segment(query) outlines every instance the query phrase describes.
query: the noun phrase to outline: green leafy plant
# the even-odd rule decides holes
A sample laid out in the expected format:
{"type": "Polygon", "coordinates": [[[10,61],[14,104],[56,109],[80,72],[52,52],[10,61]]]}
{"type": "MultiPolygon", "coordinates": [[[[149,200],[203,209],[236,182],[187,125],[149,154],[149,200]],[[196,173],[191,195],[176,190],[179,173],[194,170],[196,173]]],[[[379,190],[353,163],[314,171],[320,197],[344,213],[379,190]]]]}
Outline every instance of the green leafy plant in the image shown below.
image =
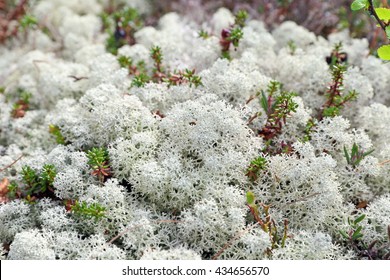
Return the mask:
{"type": "Polygon", "coordinates": [[[265,170],[266,168],[267,161],[266,160],[264,157],[261,156],[251,161],[250,165],[247,169],[246,177],[247,175],[252,181],[256,181],[261,170],[265,170]]]}
{"type": "Polygon", "coordinates": [[[243,10],[239,10],[235,15],[235,21],[234,25],[233,25],[228,28],[223,29],[221,32],[220,44],[222,49],[222,57],[230,60],[231,58],[229,50],[230,50],[231,45],[233,45],[235,49],[239,46],[239,43],[243,36],[243,32],[242,30],[245,25],[245,22],[248,16],[247,12],[243,10]]]}
{"type": "Polygon", "coordinates": [[[338,231],[341,235],[350,245],[360,258],[366,258],[372,260],[390,260],[390,225],[387,227],[388,241],[377,248],[378,240],[374,240],[368,245],[362,240],[363,234],[363,228],[360,224],[367,216],[363,214],[354,219],[348,218],[348,223],[351,228],[347,231],[338,231]]]}
{"type": "Polygon", "coordinates": [[[351,150],[351,151],[350,155],[345,146],[344,147],[344,155],[347,161],[348,165],[350,165],[354,168],[356,168],[363,159],[374,151],[375,150],[371,150],[367,152],[359,151],[359,148],[356,143],[354,143],[351,150]]]}
{"type": "Polygon", "coordinates": [[[198,36],[201,38],[206,39],[210,37],[210,34],[206,31],[202,29],[198,32],[198,36]]]}
{"type": "Polygon", "coordinates": [[[71,211],[76,215],[88,218],[93,218],[97,220],[102,218],[106,216],[105,215],[106,208],[97,203],[94,203],[88,204],[84,201],[80,203],[79,201],[75,201],[75,202],[70,208],[71,211]]]}
{"type": "Polygon", "coordinates": [[[40,191],[42,192],[46,192],[44,191],[49,190],[53,191],[52,187],[53,187],[54,180],[57,173],[55,168],[54,165],[49,164],[45,164],[42,169],[41,173],[39,177],[40,187],[41,185],[40,191]]]}
{"type": "Polygon", "coordinates": [[[298,104],[293,101],[293,97],[295,97],[297,93],[282,90],[282,84],[276,81],[271,81],[266,92],[262,90],[257,94],[260,96],[260,101],[261,105],[267,116],[267,120],[265,125],[258,134],[266,140],[270,140],[280,134],[283,126],[287,123],[287,118],[291,113],[296,111],[298,104]]]}
{"type": "Polygon", "coordinates": [[[142,87],[147,83],[150,81],[150,77],[146,74],[144,73],[140,73],[140,74],[134,77],[131,85],[137,87],[142,87]]]}
{"type": "Polygon", "coordinates": [[[154,62],[153,75],[152,80],[155,82],[162,82],[165,77],[167,76],[162,66],[163,55],[162,52],[161,47],[157,46],[153,46],[150,51],[151,57],[152,58],[154,62]]]}
{"type": "Polygon", "coordinates": [[[347,66],[339,62],[340,57],[340,53],[337,45],[334,52],[333,50],[330,61],[331,68],[332,81],[325,95],[327,99],[320,112],[319,117],[319,121],[325,117],[333,117],[339,115],[342,108],[344,108],[345,104],[349,102],[357,99],[357,93],[355,90],[349,91],[345,96],[343,87],[344,79],[344,75],[347,69],[347,66]]]}
{"type": "Polygon", "coordinates": [[[110,167],[108,163],[109,159],[108,158],[108,152],[106,149],[102,148],[92,148],[91,150],[87,151],[88,164],[90,165],[93,170],[91,174],[98,177],[100,183],[103,183],[105,178],[111,176],[111,172],[110,167]]]}
{"type": "Polygon", "coordinates": [[[304,135],[302,139],[301,138],[302,142],[306,142],[311,140],[311,134],[314,130],[315,126],[316,128],[317,123],[316,119],[312,118],[310,118],[306,124],[304,131],[304,135]]]}
{"type": "Polygon", "coordinates": [[[279,232],[275,220],[271,217],[270,212],[270,205],[266,205],[262,203],[259,203],[260,207],[257,205],[255,196],[253,192],[249,191],[246,194],[246,203],[255,221],[259,224],[261,228],[264,232],[268,233],[271,243],[271,248],[268,248],[267,253],[268,255],[272,255],[272,250],[285,247],[286,241],[289,236],[288,233],[288,221],[286,218],[284,221],[284,227],[282,232],[279,232]]]}
{"type": "Polygon", "coordinates": [[[21,176],[22,174],[22,179],[23,183],[27,186],[28,189],[30,194],[34,192],[36,192],[35,191],[39,185],[39,177],[35,170],[33,170],[29,165],[28,167],[27,165],[22,167],[21,176]]]}
{"type": "Polygon", "coordinates": [[[7,189],[7,197],[11,200],[22,197],[21,196],[21,192],[16,182],[14,181],[12,181],[8,184],[7,189]]]}
{"type": "Polygon", "coordinates": [[[295,54],[297,47],[296,42],[295,44],[294,40],[289,40],[287,43],[287,45],[290,51],[290,54],[293,55],[295,54]]]}
{"type": "Polygon", "coordinates": [[[19,96],[19,100],[14,103],[13,105],[13,109],[11,113],[12,117],[15,118],[23,118],[26,112],[29,108],[30,104],[30,99],[32,95],[32,94],[24,90],[20,89],[17,90],[19,96]]]}
{"type": "Polygon", "coordinates": [[[34,16],[27,14],[20,19],[19,23],[23,30],[25,30],[29,28],[31,28],[38,25],[38,20],[34,16]]]}
{"type": "MultiPolygon", "coordinates": [[[[292,114],[290,113],[295,112],[299,105],[292,98],[298,95],[293,92],[283,91],[281,82],[274,81],[270,81],[266,91],[260,90],[255,96],[251,96],[246,103],[247,104],[257,97],[263,110],[267,116],[266,122],[262,129],[258,131],[258,135],[265,140],[265,147],[262,151],[269,154],[287,153],[288,154],[292,152],[292,147],[291,143],[282,142],[280,147],[273,146],[273,139],[279,135],[282,131],[283,126],[287,124],[287,118],[292,114]]],[[[258,112],[249,118],[247,125],[251,124],[256,118],[262,115],[262,112],[258,112]]]]}
{"type": "Polygon", "coordinates": [[[132,45],[135,43],[134,35],[136,31],[142,28],[144,24],[142,19],[137,10],[129,7],[115,12],[111,14],[104,13],[100,15],[105,30],[109,35],[106,41],[106,47],[107,51],[111,53],[116,55],[119,48],[127,44],[132,45]],[[114,25],[114,27],[111,26],[114,25]]]}
{"type": "MultiPolygon", "coordinates": [[[[386,7],[375,7],[372,0],[356,0],[351,4],[351,8],[354,12],[362,9],[367,10],[370,16],[374,17],[378,24],[385,33],[388,39],[390,39],[390,9],[386,7]]],[[[377,51],[379,57],[384,60],[390,60],[390,44],[388,44],[380,47],[377,51]]]]}
{"type": "Polygon", "coordinates": [[[51,124],[49,126],[49,133],[54,136],[57,144],[61,144],[63,145],[65,144],[65,140],[61,132],[59,127],[55,125],[51,124]]]}
{"type": "Polygon", "coordinates": [[[129,73],[134,75],[132,82],[132,86],[141,87],[150,82],[162,83],[163,82],[168,84],[168,86],[174,86],[182,84],[187,83],[191,86],[197,87],[202,85],[201,77],[195,74],[195,69],[191,70],[188,69],[176,71],[172,73],[168,73],[164,68],[162,64],[163,58],[163,54],[161,48],[158,46],[153,46],[150,51],[150,55],[154,62],[154,65],[152,71],[153,75],[151,78],[148,74],[143,61],[138,62],[137,65],[133,65],[131,59],[127,57],[122,56],[118,58],[118,62],[119,62],[121,66],[129,69],[129,73]]]}
{"type": "Polygon", "coordinates": [[[340,231],[340,234],[345,238],[349,240],[354,242],[360,240],[363,236],[362,232],[361,234],[362,228],[363,227],[358,224],[365,219],[365,215],[363,214],[356,218],[357,219],[351,220],[352,219],[348,218],[348,223],[352,229],[347,232],[343,231],[340,231]]]}
{"type": "Polygon", "coordinates": [[[130,68],[132,65],[132,59],[129,57],[121,55],[122,56],[119,56],[117,60],[118,60],[119,63],[122,68],[130,68]]]}
{"type": "MultiPolygon", "coordinates": [[[[49,193],[53,193],[54,190],[53,187],[54,180],[57,172],[54,166],[50,164],[45,164],[42,168],[42,170],[38,173],[28,165],[23,166],[21,173],[22,181],[26,187],[26,192],[22,195],[28,200],[44,197],[46,196],[50,196],[49,193]]],[[[18,187],[16,185],[12,187],[14,191],[18,190],[18,187]]]]}
{"type": "Polygon", "coordinates": [[[132,81],[132,86],[141,87],[151,80],[151,76],[150,78],[148,74],[145,65],[145,61],[141,60],[134,64],[132,59],[130,57],[124,56],[118,56],[118,61],[121,67],[126,68],[128,69],[129,73],[129,75],[133,75],[134,77],[132,81]]]}
{"type": "Polygon", "coordinates": [[[192,70],[186,69],[183,71],[179,71],[176,73],[170,73],[167,78],[164,78],[163,81],[168,83],[169,86],[175,85],[179,85],[185,83],[189,83],[190,87],[194,85],[196,87],[202,85],[201,77],[197,75],[195,75],[195,69],[192,70]]]}

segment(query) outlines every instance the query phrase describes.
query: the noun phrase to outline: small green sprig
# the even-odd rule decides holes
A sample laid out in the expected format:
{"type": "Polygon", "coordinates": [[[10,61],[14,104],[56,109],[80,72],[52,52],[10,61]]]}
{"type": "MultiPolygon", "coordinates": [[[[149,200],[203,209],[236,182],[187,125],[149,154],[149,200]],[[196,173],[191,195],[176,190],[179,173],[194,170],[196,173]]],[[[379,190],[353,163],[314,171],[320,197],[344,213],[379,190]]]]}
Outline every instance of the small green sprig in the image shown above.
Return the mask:
{"type": "Polygon", "coordinates": [[[32,15],[26,14],[20,19],[19,23],[23,30],[34,27],[38,25],[38,21],[37,18],[32,15]]]}
{"type": "Polygon", "coordinates": [[[106,42],[106,50],[115,55],[116,55],[119,48],[127,44],[131,45],[135,43],[134,35],[136,31],[137,31],[143,27],[144,23],[140,15],[136,9],[132,8],[126,8],[111,14],[104,13],[100,15],[103,25],[104,29],[109,35],[106,42]],[[115,27],[112,27],[112,23],[114,23],[115,27]]]}
{"type": "Polygon", "coordinates": [[[188,83],[192,88],[193,84],[196,87],[203,85],[201,80],[201,76],[195,75],[195,69],[192,70],[186,69],[183,71],[178,71],[177,73],[169,74],[168,77],[163,79],[163,81],[168,83],[168,86],[172,86],[179,85],[184,83],[188,83]]]}
{"type": "Polygon", "coordinates": [[[61,144],[63,145],[65,144],[65,140],[61,132],[59,127],[56,125],[50,124],[49,127],[49,133],[54,136],[57,144],[61,144]]]}
{"type": "Polygon", "coordinates": [[[29,108],[30,104],[30,99],[32,96],[32,94],[22,89],[18,89],[19,100],[13,104],[13,109],[11,113],[11,114],[13,118],[23,118],[26,112],[29,108]]]}
{"type": "Polygon", "coordinates": [[[143,73],[140,73],[140,74],[134,77],[132,81],[131,85],[137,87],[141,87],[146,86],[144,85],[150,81],[150,77],[147,75],[143,73]]]}
{"type": "Polygon", "coordinates": [[[118,60],[118,62],[122,68],[130,68],[132,65],[132,59],[129,57],[121,55],[122,56],[119,56],[117,60],[118,60]]]}
{"type": "Polygon", "coordinates": [[[347,241],[360,258],[372,260],[390,260],[390,225],[387,226],[388,241],[378,245],[379,243],[377,239],[372,241],[367,245],[363,240],[363,227],[359,224],[365,219],[366,215],[363,214],[354,219],[348,218],[348,223],[350,227],[349,231],[344,231],[340,230],[339,232],[343,238],[347,241]]]}
{"type": "Polygon", "coordinates": [[[258,134],[266,140],[271,140],[276,136],[281,133],[282,127],[287,123],[287,117],[293,112],[297,112],[298,104],[292,100],[297,94],[293,92],[289,92],[282,90],[282,86],[281,83],[275,81],[271,81],[269,85],[267,91],[267,95],[264,91],[260,91],[258,94],[260,97],[260,103],[267,115],[267,120],[266,124],[258,134]]]}
{"type": "Polygon", "coordinates": [[[202,82],[201,77],[197,75],[195,75],[195,69],[191,70],[187,69],[186,68],[183,74],[183,77],[189,81],[190,87],[193,85],[196,87],[203,85],[202,82]]]}
{"type": "Polygon", "coordinates": [[[247,11],[243,10],[239,10],[235,15],[235,24],[242,28],[245,27],[245,23],[248,17],[248,15],[247,11]]]}
{"type": "Polygon", "coordinates": [[[311,135],[317,125],[317,123],[316,119],[310,118],[307,123],[306,122],[305,128],[303,132],[304,135],[302,139],[300,140],[303,142],[307,142],[311,140],[311,135]]]}
{"type": "Polygon", "coordinates": [[[295,54],[297,47],[297,46],[294,40],[289,40],[287,43],[287,45],[290,51],[290,54],[293,55],[295,54]]]}
{"type": "Polygon", "coordinates": [[[353,242],[360,240],[363,236],[362,232],[361,234],[362,228],[363,227],[358,224],[365,219],[365,214],[360,215],[360,216],[353,220],[349,218],[348,219],[348,223],[352,229],[347,232],[343,231],[339,231],[340,233],[344,238],[353,242]]]}
{"type": "Polygon", "coordinates": [[[111,174],[110,167],[108,163],[109,161],[108,155],[108,151],[106,149],[102,148],[92,148],[91,150],[87,151],[88,164],[91,166],[92,170],[91,174],[97,176],[99,180],[99,182],[103,183],[105,178],[110,176],[111,174]]]}
{"type": "Polygon", "coordinates": [[[344,82],[344,75],[347,69],[347,65],[337,63],[331,68],[332,80],[331,84],[329,87],[325,95],[327,99],[325,103],[322,107],[322,109],[319,115],[319,120],[321,120],[325,117],[333,117],[339,115],[342,108],[344,108],[345,104],[349,102],[357,99],[357,91],[353,90],[349,92],[345,95],[343,94],[344,88],[343,86],[344,82]]]}
{"type": "Polygon", "coordinates": [[[363,159],[367,156],[374,152],[374,149],[371,150],[367,152],[359,151],[359,148],[357,144],[355,143],[354,143],[351,150],[351,154],[350,155],[345,146],[344,147],[344,155],[347,161],[347,164],[353,166],[351,167],[356,168],[363,159]]]}
{"type": "Polygon", "coordinates": [[[260,171],[265,170],[266,168],[267,162],[265,158],[261,156],[251,161],[250,165],[247,169],[246,177],[247,175],[252,181],[256,181],[258,177],[260,171]]]}
{"type": "Polygon", "coordinates": [[[221,35],[220,44],[222,49],[221,50],[222,57],[230,60],[231,58],[229,50],[231,45],[233,45],[235,50],[236,50],[239,45],[240,40],[243,38],[243,30],[242,30],[245,25],[245,22],[248,16],[247,12],[243,10],[239,10],[235,15],[235,23],[231,26],[228,28],[226,28],[221,31],[221,35]]]}
{"type": "Polygon", "coordinates": [[[19,187],[15,181],[11,181],[9,185],[7,187],[7,197],[11,200],[18,198],[20,198],[21,194],[19,187]]]}
{"type": "Polygon", "coordinates": [[[52,187],[53,187],[54,180],[56,176],[57,172],[55,166],[50,164],[45,164],[42,169],[41,173],[39,177],[40,187],[41,187],[40,190],[42,192],[46,192],[44,191],[49,190],[53,191],[52,187]]]}
{"type": "Polygon", "coordinates": [[[23,183],[27,186],[30,193],[33,193],[37,188],[39,184],[39,177],[36,171],[29,166],[27,165],[26,165],[22,167],[21,176],[22,174],[22,179],[23,183]]]}
{"type": "Polygon", "coordinates": [[[239,43],[243,36],[243,32],[241,27],[236,27],[230,31],[230,35],[228,36],[228,40],[232,43],[235,48],[236,49],[239,45],[239,43]]]}
{"type": "Polygon", "coordinates": [[[23,166],[21,171],[22,181],[26,186],[27,190],[25,196],[35,197],[40,196],[44,196],[47,191],[53,192],[53,185],[55,177],[57,173],[55,167],[50,164],[45,164],[42,168],[42,170],[38,173],[28,165],[23,166]]]}
{"type": "Polygon", "coordinates": [[[267,249],[267,254],[272,256],[272,250],[285,247],[286,242],[289,237],[288,232],[288,220],[285,218],[284,223],[283,233],[279,233],[278,228],[275,221],[270,214],[270,210],[271,206],[260,203],[261,208],[258,207],[254,193],[249,190],[246,194],[246,203],[255,221],[259,224],[261,228],[264,232],[268,233],[271,243],[271,247],[267,249]]]}
{"type": "Polygon", "coordinates": [[[142,87],[147,83],[151,81],[151,76],[150,78],[145,67],[145,61],[141,60],[134,64],[132,59],[130,57],[124,56],[118,56],[118,61],[121,67],[126,68],[128,69],[129,73],[129,75],[134,75],[131,85],[137,87],[142,87]]]}
{"type": "Polygon", "coordinates": [[[106,216],[105,215],[106,208],[97,203],[88,204],[88,203],[84,201],[80,203],[79,201],[75,201],[75,202],[70,208],[73,213],[79,216],[80,216],[88,218],[93,218],[97,220],[102,218],[106,216]]]}
{"type": "Polygon", "coordinates": [[[163,56],[162,52],[161,47],[157,46],[153,46],[151,49],[150,53],[152,60],[153,58],[154,64],[153,75],[153,79],[158,82],[161,82],[163,78],[167,77],[165,76],[167,75],[163,72],[162,65],[163,56]]]}
{"type": "Polygon", "coordinates": [[[198,36],[203,39],[208,39],[210,36],[210,34],[206,31],[202,29],[200,31],[199,29],[198,36]]]}

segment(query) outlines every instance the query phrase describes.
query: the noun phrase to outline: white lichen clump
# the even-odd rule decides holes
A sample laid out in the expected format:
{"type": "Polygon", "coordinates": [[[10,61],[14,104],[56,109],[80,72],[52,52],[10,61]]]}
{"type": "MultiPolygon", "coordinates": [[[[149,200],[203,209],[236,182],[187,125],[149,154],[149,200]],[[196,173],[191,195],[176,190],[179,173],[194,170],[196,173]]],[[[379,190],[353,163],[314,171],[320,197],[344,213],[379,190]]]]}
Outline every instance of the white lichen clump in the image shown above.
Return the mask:
{"type": "MultiPolygon", "coordinates": [[[[247,20],[239,45],[222,54],[220,42],[221,30],[235,25],[235,16],[227,9],[217,10],[210,22],[200,25],[174,13],[162,16],[156,27],[140,26],[133,35],[135,41],[118,47],[117,54],[105,50],[111,32],[100,15],[112,1],[87,1],[41,0],[28,10],[39,23],[0,45],[0,243],[6,245],[0,251],[0,259],[127,259],[158,260],[241,259],[340,259],[379,258],[387,253],[386,249],[368,253],[362,249],[376,241],[376,248],[388,248],[390,235],[390,131],[387,126],[390,121],[390,66],[369,54],[366,39],[352,39],[344,32],[332,34],[327,41],[292,22],[286,22],[269,32],[260,21],[247,20]],[[337,42],[343,42],[343,50],[348,54],[341,97],[356,90],[357,98],[348,102],[334,115],[324,115],[333,75],[328,58],[337,42]],[[344,237],[357,229],[353,222],[361,216],[362,236],[355,240],[344,237]],[[162,69],[150,51],[157,45],[162,53],[162,69]],[[179,76],[193,70],[200,83],[179,76]],[[150,81],[139,84],[140,72],[150,76],[150,81]],[[279,81],[282,87],[272,92],[272,81],[279,81]],[[101,162],[92,156],[98,151],[104,151],[101,162]],[[248,191],[255,196],[255,202],[245,201],[248,191]],[[286,114],[280,110],[289,105],[293,107],[286,114]],[[272,220],[264,227],[259,220],[272,220]],[[202,37],[197,34],[200,29],[208,33],[202,37]],[[122,65],[124,57],[131,66],[122,65]],[[50,178],[51,167],[56,173],[50,178]],[[44,33],[39,26],[47,26],[44,33]]],[[[116,5],[130,5],[142,15],[150,12],[150,1],[122,1],[116,5]]]]}

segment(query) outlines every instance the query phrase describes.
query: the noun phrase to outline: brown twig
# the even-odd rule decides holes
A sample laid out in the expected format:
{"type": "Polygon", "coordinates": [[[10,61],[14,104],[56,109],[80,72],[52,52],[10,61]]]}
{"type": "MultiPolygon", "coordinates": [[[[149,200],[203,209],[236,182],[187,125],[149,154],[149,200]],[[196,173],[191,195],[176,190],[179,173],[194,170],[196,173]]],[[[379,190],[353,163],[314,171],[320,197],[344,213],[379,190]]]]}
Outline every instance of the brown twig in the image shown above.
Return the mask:
{"type": "Polygon", "coordinates": [[[379,163],[378,165],[382,166],[388,163],[390,163],[390,158],[389,160],[385,160],[385,161],[379,163]]]}
{"type": "Polygon", "coordinates": [[[383,30],[384,31],[386,32],[386,26],[382,20],[381,21],[377,14],[374,7],[373,2],[372,0],[368,0],[369,4],[368,10],[371,15],[373,15],[376,20],[380,26],[383,30]]]}
{"type": "Polygon", "coordinates": [[[227,249],[238,239],[244,234],[248,232],[256,226],[260,224],[257,223],[254,223],[249,227],[244,230],[243,230],[239,232],[223,246],[212,258],[212,260],[217,260],[223,252],[227,249]]]}
{"type": "MultiPolygon", "coordinates": [[[[146,224],[140,224],[126,229],[120,233],[116,236],[111,239],[108,243],[109,244],[111,244],[120,237],[124,235],[126,233],[134,229],[144,226],[146,224]]],[[[156,221],[152,221],[152,222],[157,224],[164,223],[182,223],[185,221],[173,220],[160,220],[156,221]]]]}
{"type": "Polygon", "coordinates": [[[259,118],[259,114],[257,113],[255,114],[249,118],[248,123],[247,121],[247,125],[251,124],[258,116],[259,118]]]}
{"type": "Polygon", "coordinates": [[[69,77],[74,79],[74,83],[75,82],[85,79],[88,79],[88,77],[78,77],[74,75],[70,75],[67,77],[69,77]]]}
{"type": "Polygon", "coordinates": [[[10,164],[5,167],[1,169],[0,168],[0,172],[2,172],[13,165],[23,157],[23,154],[21,155],[15,160],[10,164]]]}

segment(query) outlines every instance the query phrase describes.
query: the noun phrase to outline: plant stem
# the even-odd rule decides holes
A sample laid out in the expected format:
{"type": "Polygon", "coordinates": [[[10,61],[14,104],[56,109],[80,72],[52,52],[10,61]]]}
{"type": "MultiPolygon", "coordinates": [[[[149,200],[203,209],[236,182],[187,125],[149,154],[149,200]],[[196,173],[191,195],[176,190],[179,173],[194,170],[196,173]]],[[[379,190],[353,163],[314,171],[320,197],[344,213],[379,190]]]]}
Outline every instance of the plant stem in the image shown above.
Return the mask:
{"type": "Polygon", "coordinates": [[[380,20],[376,12],[374,7],[373,2],[372,0],[368,0],[369,4],[369,6],[368,10],[371,15],[373,15],[376,20],[384,31],[386,32],[386,26],[382,20],[380,20]]]}
{"type": "Polygon", "coordinates": [[[217,260],[224,251],[233,245],[233,243],[243,235],[248,232],[252,229],[258,225],[258,223],[254,223],[249,227],[239,232],[223,246],[211,259],[212,260],[217,260]]]}
{"type": "Polygon", "coordinates": [[[2,172],[13,165],[23,157],[23,154],[21,155],[15,160],[10,164],[7,166],[1,169],[0,168],[0,172],[2,172]]]}

